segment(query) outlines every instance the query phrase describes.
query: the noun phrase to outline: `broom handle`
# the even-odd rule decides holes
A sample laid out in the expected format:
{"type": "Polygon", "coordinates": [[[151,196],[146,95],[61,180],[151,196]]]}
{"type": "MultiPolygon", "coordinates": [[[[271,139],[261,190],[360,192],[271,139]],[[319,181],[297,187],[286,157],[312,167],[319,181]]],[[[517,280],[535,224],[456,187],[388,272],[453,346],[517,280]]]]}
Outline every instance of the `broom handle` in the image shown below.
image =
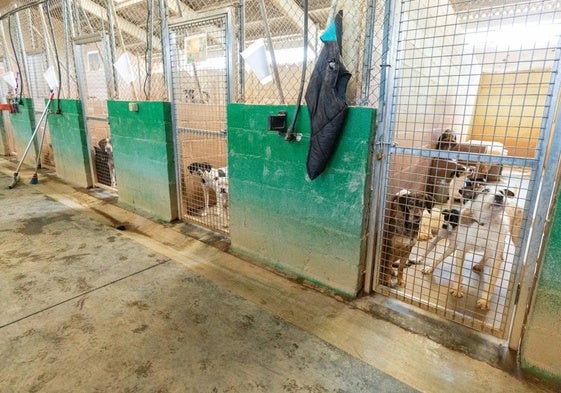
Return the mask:
{"type": "Polygon", "coordinates": [[[18,173],[28,152],[40,126],[42,121],[45,116],[49,106],[52,100],[52,94],[51,94],[43,112],[35,128],[29,141],[18,165],[15,172],[18,173]]]}

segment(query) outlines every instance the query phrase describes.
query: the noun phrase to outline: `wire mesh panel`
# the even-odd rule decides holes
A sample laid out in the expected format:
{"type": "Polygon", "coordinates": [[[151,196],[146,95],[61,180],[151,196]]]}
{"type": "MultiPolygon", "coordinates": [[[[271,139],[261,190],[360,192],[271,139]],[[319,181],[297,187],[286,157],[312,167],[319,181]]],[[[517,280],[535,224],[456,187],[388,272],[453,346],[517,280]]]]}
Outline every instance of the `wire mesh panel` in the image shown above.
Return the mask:
{"type": "Polygon", "coordinates": [[[503,338],[508,335],[519,274],[523,267],[529,221],[541,179],[539,170],[552,129],[547,127],[558,93],[555,86],[558,67],[561,31],[561,9],[557,2],[545,1],[402,1],[391,5],[397,7],[390,44],[395,49],[389,58],[388,109],[384,119],[379,155],[385,175],[382,180],[384,218],[378,230],[380,248],[374,286],[377,291],[419,306],[468,326],[503,338]]]}
{"type": "Polygon", "coordinates": [[[228,233],[228,186],[226,124],[226,105],[229,100],[229,69],[228,14],[216,16],[171,27],[171,44],[173,99],[178,157],[181,191],[181,211],[183,219],[200,224],[217,231],[228,233]]]}
{"type": "Polygon", "coordinates": [[[98,40],[81,44],[75,46],[77,72],[81,79],[80,88],[83,98],[83,105],[85,109],[87,133],[93,165],[96,184],[116,188],[117,182],[113,159],[113,152],[108,121],[107,100],[109,95],[108,88],[111,79],[107,77],[107,70],[111,66],[107,64],[108,42],[105,35],[100,35],[98,40]]]}
{"type": "MultiPolygon", "coordinates": [[[[266,47],[269,67],[273,78],[271,82],[263,85],[249,67],[245,68],[243,87],[239,101],[273,104],[295,103],[299,94],[304,60],[304,24],[305,14],[303,1],[281,1],[247,0],[244,7],[244,35],[245,49],[259,39],[263,39],[266,47]]],[[[364,50],[366,36],[372,32],[372,27],[367,17],[367,10],[373,1],[362,0],[358,1],[342,1],[320,0],[309,2],[308,13],[308,23],[305,86],[308,82],[316,59],[322,47],[320,36],[338,11],[343,11],[343,29],[342,56],[346,67],[353,75],[347,89],[347,100],[351,106],[360,104],[361,84],[364,76],[363,72],[364,50]]]]}

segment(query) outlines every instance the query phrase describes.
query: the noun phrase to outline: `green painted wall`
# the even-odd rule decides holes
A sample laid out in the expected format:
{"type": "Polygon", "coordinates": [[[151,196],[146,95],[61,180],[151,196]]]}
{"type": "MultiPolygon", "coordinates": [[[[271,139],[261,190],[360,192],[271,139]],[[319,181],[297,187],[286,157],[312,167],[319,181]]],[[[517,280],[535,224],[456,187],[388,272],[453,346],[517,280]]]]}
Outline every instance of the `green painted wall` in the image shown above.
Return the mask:
{"type": "Polygon", "coordinates": [[[52,146],[56,165],[56,171],[59,177],[70,183],[83,187],[91,187],[93,183],[90,164],[90,160],[81,102],[79,100],[63,99],[60,102],[61,113],[57,115],[56,110],[59,104],[57,100],[53,100],[50,108],[51,112],[47,118],[52,146]]]}
{"type": "Polygon", "coordinates": [[[544,378],[561,383],[561,253],[561,210],[559,203],[561,194],[558,194],[549,233],[545,244],[546,248],[540,269],[538,282],[534,296],[534,302],[529,314],[522,342],[521,353],[521,359],[523,368],[544,378]]]}
{"type": "Polygon", "coordinates": [[[369,170],[369,149],[375,125],[375,111],[370,108],[350,108],[345,127],[336,152],[325,172],[312,182],[306,175],[306,160],[309,144],[310,126],[307,110],[303,106],[295,129],[303,134],[302,141],[289,143],[275,132],[267,131],[267,118],[281,110],[288,111],[288,118],[292,119],[294,107],[232,104],[228,108],[228,161],[230,181],[230,230],[232,250],[272,265],[282,271],[301,277],[353,298],[359,291],[365,251],[365,212],[367,204],[367,182],[369,170]]]}
{"type": "Polygon", "coordinates": [[[177,185],[175,173],[175,159],[172,127],[171,122],[171,107],[169,102],[136,102],[139,111],[129,111],[129,101],[107,101],[117,183],[120,203],[128,207],[145,213],[163,221],[172,221],[178,217],[177,193],[177,185]]]}
{"type": "MultiPolygon", "coordinates": [[[[11,122],[15,146],[18,160],[20,160],[31,137],[35,127],[35,119],[32,98],[23,98],[22,103],[18,106],[19,112],[10,114],[10,122],[11,122]]],[[[35,142],[30,148],[24,162],[30,165],[35,166],[36,153],[38,146],[35,142]]]]}

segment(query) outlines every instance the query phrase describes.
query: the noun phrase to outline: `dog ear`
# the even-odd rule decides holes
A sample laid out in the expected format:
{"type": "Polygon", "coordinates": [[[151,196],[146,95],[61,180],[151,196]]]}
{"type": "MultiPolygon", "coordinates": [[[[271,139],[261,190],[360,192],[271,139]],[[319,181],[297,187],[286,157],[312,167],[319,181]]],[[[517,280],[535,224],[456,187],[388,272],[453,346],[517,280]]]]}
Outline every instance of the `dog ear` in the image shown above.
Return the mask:
{"type": "Polygon", "coordinates": [[[511,198],[516,196],[516,195],[512,190],[505,188],[503,191],[503,195],[505,195],[507,197],[511,197],[511,198]]]}
{"type": "Polygon", "coordinates": [[[436,203],[436,201],[432,196],[428,194],[424,194],[424,206],[427,210],[430,213],[432,209],[436,203]]]}

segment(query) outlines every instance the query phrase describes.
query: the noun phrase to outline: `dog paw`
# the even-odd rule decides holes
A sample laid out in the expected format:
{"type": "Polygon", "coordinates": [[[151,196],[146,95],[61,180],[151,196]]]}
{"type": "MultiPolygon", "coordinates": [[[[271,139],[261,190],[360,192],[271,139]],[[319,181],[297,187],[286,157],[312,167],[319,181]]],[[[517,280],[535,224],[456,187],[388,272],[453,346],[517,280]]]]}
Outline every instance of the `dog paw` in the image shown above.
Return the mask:
{"type": "Polygon", "coordinates": [[[482,299],[477,300],[476,305],[476,307],[482,310],[489,310],[489,305],[487,300],[482,298],[482,299]]]}
{"type": "Polygon", "coordinates": [[[427,274],[431,274],[434,270],[432,266],[426,266],[422,269],[421,273],[426,275],[427,274]]]}
{"type": "Polygon", "coordinates": [[[472,270],[477,273],[483,273],[484,269],[484,266],[482,264],[478,263],[478,264],[473,265],[472,270]]]}
{"type": "Polygon", "coordinates": [[[462,289],[460,288],[453,288],[450,290],[450,294],[455,297],[460,298],[462,298],[464,295],[464,293],[462,289]]]}

